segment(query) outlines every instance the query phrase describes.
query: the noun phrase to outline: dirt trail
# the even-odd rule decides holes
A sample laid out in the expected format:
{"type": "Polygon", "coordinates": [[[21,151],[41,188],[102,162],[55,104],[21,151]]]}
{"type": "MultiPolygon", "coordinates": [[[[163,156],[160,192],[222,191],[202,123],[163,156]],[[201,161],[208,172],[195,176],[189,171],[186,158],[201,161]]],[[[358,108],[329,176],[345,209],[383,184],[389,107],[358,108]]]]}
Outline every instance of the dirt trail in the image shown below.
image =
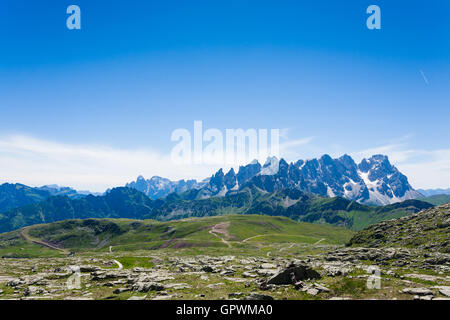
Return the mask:
{"type": "Polygon", "coordinates": [[[241,241],[243,242],[241,243],[247,242],[249,240],[259,237],[261,237],[273,235],[283,235],[281,234],[259,234],[261,235],[256,235],[245,239],[241,241]]]}
{"type": "Polygon", "coordinates": [[[292,243],[290,246],[282,248],[280,248],[279,252],[281,252],[287,249],[288,249],[292,248],[295,244],[296,243],[292,243]]]}
{"type": "Polygon", "coordinates": [[[41,240],[33,237],[29,235],[29,231],[30,227],[26,227],[21,230],[20,231],[21,236],[27,241],[40,245],[44,246],[51,249],[59,251],[65,254],[69,254],[69,252],[68,250],[56,247],[56,246],[41,240]]]}
{"type": "MultiPolygon", "coordinates": [[[[303,235],[295,235],[283,234],[277,233],[279,234],[262,234],[253,236],[245,239],[241,241],[243,243],[248,241],[249,240],[260,237],[269,236],[274,236],[279,235],[283,236],[298,237],[303,237],[303,235]]],[[[318,244],[322,241],[326,240],[327,239],[323,238],[314,243],[315,244],[313,245],[318,244]]],[[[289,247],[290,249],[293,245],[290,247],[289,247]]]]}
{"type": "Polygon", "coordinates": [[[218,238],[225,244],[229,247],[231,248],[232,247],[231,243],[226,240],[222,237],[219,235],[221,234],[227,237],[229,237],[229,234],[228,229],[230,225],[230,222],[223,222],[213,226],[209,233],[217,237],[218,238]]]}
{"type": "Polygon", "coordinates": [[[325,240],[327,240],[323,238],[321,239],[315,243],[313,244],[316,245],[325,240]]]}

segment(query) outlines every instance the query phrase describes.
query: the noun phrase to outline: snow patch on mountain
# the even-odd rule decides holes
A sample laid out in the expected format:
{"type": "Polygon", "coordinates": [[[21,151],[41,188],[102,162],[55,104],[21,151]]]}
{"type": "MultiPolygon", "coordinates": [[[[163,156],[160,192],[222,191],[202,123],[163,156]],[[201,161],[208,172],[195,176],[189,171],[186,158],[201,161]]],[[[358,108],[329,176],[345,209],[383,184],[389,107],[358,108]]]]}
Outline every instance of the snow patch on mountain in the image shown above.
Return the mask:
{"type": "Polygon", "coordinates": [[[263,175],[274,175],[278,173],[279,169],[279,160],[275,157],[269,157],[261,170],[260,174],[263,175]]]}

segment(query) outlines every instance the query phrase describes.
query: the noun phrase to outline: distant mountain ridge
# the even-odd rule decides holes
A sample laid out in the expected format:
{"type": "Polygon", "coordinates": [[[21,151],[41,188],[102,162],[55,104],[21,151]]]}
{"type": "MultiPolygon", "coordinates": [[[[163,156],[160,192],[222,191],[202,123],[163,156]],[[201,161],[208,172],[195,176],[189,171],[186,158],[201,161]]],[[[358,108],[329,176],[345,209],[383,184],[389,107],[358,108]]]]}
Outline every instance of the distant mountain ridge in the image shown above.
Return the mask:
{"type": "Polygon", "coordinates": [[[91,195],[78,199],[72,199],[67,196],[52,196],[40,202],[13,209],[0,214],[0,232],[6,232],[30,225],[47,223],[70,219],[103,218],[115,218],[172,220],[193,217],[202,217],[229,214],[261,214],[273,216],[285,216],[297,221],[332,224],[358,230],[371,224],[384,220],[404,216],[433,206],[429,203],[416,200],[410,200],[385,206],[374,207],[365,205],[339,197],[327,198],[293,189],[288,189],[272,192],[267,192],[255,187],[248,187],[230,192],[225,197],[212,197],[201,200],[197,197],[201,190],[193,189],[181,194],[173,193],[163,199],[152,200],[143,193],[131,188],[119,187],[111,190],[103,196],[95,196],[91,195]]]}
{"type": "Polygon", "coordinates": [[[116,188],[101,196],[88,195],[82,198],[71,198],[65,195],[51,196],[41,202],[31,204],[2,213],[0,213],[0,233],[17,229],[25,226],[44,223],[49,223],[63,220],[72,219],[101,218],[118,218],[141,219],[149,214],[152,208],[152,200],[142,193],[136,190],[127,188],[116,188]]]}
{"type": "MultiPolygon", "coordinates": [[[[11,209],[20,207],[31,204],[40,202],[52,196],[62,195],[67,196],[73,199],[78,199],[84,197],[89,194],[92,194],[88,191],[77,191],[68,187],[62,187],[55,185],[48,185],[40,187],[32,187],[21,184],[15,184],[5,183],[0,185],[0,213],[11,209]]],[[[98,192],[94,195],[100,195],[98,192]]]]}
{"type": "Polygon", "coordinates": [[[406,176],[390,163],[388,157],[383,155],[375,155],[356,164],[352,158],[347,155],[334,159],[326,154],[319,159],[303,160],[288,164],[285,160],[272,157],[262,166],[257,160],[245,166],[240,166],[237,174],[232,168],[225,174],[222,168],[208,179],[199,182],[193,180],[172,182],[168,179],[157,177],[147,180],[140,176],[136,181],[125,185],[145,193],[151,198],[156,199],[166,196],[172,192],[182,192],[192,189],[199,189],[198,198],[203,199],[215,196],[225,196],[229,191],[240,190],[246,187],[253,186],[268,192],[279,191],[286,188],[299,190],[319,195],[332,197],[337,196],[365,204],[384,205],[417,198],[422,195],[411,187],[406,176]]]}
{"type": "Polygon", "coordinates": [[[42,201],[46,199],[52,195],[48,190],[43,190],[36,188],[31,187],[21,184],[13,184],[5,183],[0,186],[0,213],[7,211],[13,208],[24,206],[29,204],[36,203],[42,201]]]}
{"type": "Polygon", "coordinates": [[[450,195],[450,188],[446,189],[418,189],[417,191],[426,197],[437,195],[450,195]]]}
{"type": "Polygon", "coordinates": [[[65,195],[69,197],[74,199],[81,198],[88,195],[102,195],[102,193],[86,191],[76,190],[70,187],[64,187],[56,185],[52,184],[54,185],[45,185],[41,187],[36,188],[36,189],[48,191],[51,195],[55,196],[56,195],[65,195]]]}
{"type": "Polygon", "coordinates": [[[204,187],[206,184],[206,182],[198,182],[195,180],[186,180],[172,181],[166,178],[163,178],[158,176],[154,176],[150,179],[146,180],[143,176],[139,176],[135,182],[134,181],[126,184],[125,187],[132,188],[144,193],[150,198],[153,199],[163,198],[170,194],[174,192],[179,193],[187,191],[191,189],[198,189],[204,187]]]}

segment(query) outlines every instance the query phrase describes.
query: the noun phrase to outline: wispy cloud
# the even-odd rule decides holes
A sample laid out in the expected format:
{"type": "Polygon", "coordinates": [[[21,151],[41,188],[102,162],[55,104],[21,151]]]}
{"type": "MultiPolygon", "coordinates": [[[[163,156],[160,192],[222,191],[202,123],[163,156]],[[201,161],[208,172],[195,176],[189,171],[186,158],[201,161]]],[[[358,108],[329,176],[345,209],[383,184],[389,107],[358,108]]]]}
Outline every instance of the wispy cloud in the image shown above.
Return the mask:
{"type": "MultiPolygon", "coordinates": [[[[56,184],[73,187],[81,190],[102,191],[108,188],[123,185],[140,175],[148,178],[157,175],[176,180],[193,178],[200,180],[210,176],[217,170],[222,167],[226,170],[230,168],[225,164],[208,165],[204,164],[174,164],[169,154],[165,154],[149,149],[120,149],[99,145],[92,145],[70,144],[45,140],[23,135],[18,135],[0,138],[0,182],[22,183],[34,186],[40,186],[46,184],[56,184]]],[[[306,138],[294,140],[285,140],[280,145],[280,150],[282,157],[301,146],[309,143],[313,138],[306,138]]]]}
{"type": "Polygon", "coordinates": [[[147,177],[159,175],[173,179],[190,178],[203,178],[209,175],[215,168],[206,166],[186,165],[173,166],[169,155],[165,155],[158,152],[146,149],[117,149],[105,146],[64,144],[25,136],[12,136],[0,139],[0,169],[1,175],[0,179],[4,182],[18,182],[36,186],[55,183],[62,185],[68,185],[80,189],[89,189],[93,191],[103,191],[107,188],[122,185],[141,174],[147,177]]]}
{"type": "Polygon", "coordinates": [[[280,153],[283,157],[287,157],[288,158],[292,155],[298,153],[298,148],[310,144],[314,138],[315,137],[307,137],[305,138],[298,139],[283,141],[285,142],[280,143],[280,153]]]}

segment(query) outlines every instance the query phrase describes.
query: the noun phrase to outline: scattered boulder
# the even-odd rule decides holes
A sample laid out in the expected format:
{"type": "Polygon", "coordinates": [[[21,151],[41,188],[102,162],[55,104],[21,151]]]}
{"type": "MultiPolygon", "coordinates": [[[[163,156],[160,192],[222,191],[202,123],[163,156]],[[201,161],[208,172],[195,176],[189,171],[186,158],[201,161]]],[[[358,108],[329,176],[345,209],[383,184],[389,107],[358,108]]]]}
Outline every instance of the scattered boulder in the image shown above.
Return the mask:
{"type": "Polygon", "coordinates": [[[314,284],[315,289],[316,289],[320,292],[331,292],[329,291],[331,290],[326,287],[319,284],[314,284]]]}
{"type": "Polygon", "coordinates": [[[258,277],[254,274],[249,272],[243,272],[242,275],[244,278],[253,278],[258,277]]]}
{"type": "Polygon", "coordinates": [[[261,269],[275,269],[278,267],[274,264],[270,263],[262,263],[260,266],[261,269]]]}
{"type": "Polygon", "coordinates": [[[110,272],[104,271],[96,271],[91,273],[92,277],[91,281],[97,281],[106,280],[123,278],[127,278],[129,274],[115,271],[108,271],[110,272]]]}
{"type": "Polygon", "coordinates": [[[233,276],[235,273],[235,271],[231,270],[222,270],[224,271],[220,272],[220,275],[223,276],[233,276]]]}
{"type": "Polygon", "coordinates": [[[26,288],[24,292],[24,296],[29,296],[43,293],[45,291],[41,288],[33,286],[30,286],[26,288]]]}
{"type": "Polygon", "coordinates": [[[9,281],[6,284],[6,286],[15,288],[20,286],[21,285],[25,283],[22,280],[18,279],[14,279],[9,281]]]}
{"type": "Polygon", "coordinates": [[[296,264],[298,265],[289,264],[287,268],[279,272],[269,279],[267,283],[269,284],[280,285],[294,284],[300,281],[304,280],[317,279],[321,278],[320,274],[316,271],[306,265],[296,264]]]}
{"type": "Polygon", "coordinates": [[[234,293],[229,293],[228,296],[230,298],[234,298],[242,296],[244,294],[241,292],[238,292],[234,293]]]}
{"type": "Polygon", "coordinates": [[[214,270],[211,266],[203,266],[201,269],[201,271],[208,272],[206,273],[210,273],[214,272],[214,270]]]}
{"type": "Polygon", "coordinates": [[[307,293],[314,296],[318,294],[319,292],[319,290],[315,288],[311,288],[307,290],[306,289],[306,293],[307,293]]]}
{"type": "Polygon", "coordinates": [[[140,292],[157,291],[161,291],[165,289],[166,288],[162,285],[155,282],[136,282],[131,286],[131,290],[134,291],[140,292]]]}
{"type": "Polygon", "coordinates": [[[423,296],[433,295],[433,293],[430,289],[424,288],[406,288],[401,291],[403,293],[407,293],[412,295],[423,296]]]}
{"type": "Polygon", "coordinates": [[[117,289],[116,289],[112,292],[115,294],[121,294],[121,293],[130,291],[130,289],[128,288],[119,288],[117,289]]]}
{"type": "Polygon", "coordinates": [[[80,266],[79,269],[80,272],[89,272],[89,273],[101,270],[101,268],[97,266],[86,265],[84,266],[80,266]]]}
{"type": "Polygon", "coordinates": [[[440,293],[445,296],[450,297],[450,287],[448,286],[443,286],[439,288],[439,293],[440,293]]]}

